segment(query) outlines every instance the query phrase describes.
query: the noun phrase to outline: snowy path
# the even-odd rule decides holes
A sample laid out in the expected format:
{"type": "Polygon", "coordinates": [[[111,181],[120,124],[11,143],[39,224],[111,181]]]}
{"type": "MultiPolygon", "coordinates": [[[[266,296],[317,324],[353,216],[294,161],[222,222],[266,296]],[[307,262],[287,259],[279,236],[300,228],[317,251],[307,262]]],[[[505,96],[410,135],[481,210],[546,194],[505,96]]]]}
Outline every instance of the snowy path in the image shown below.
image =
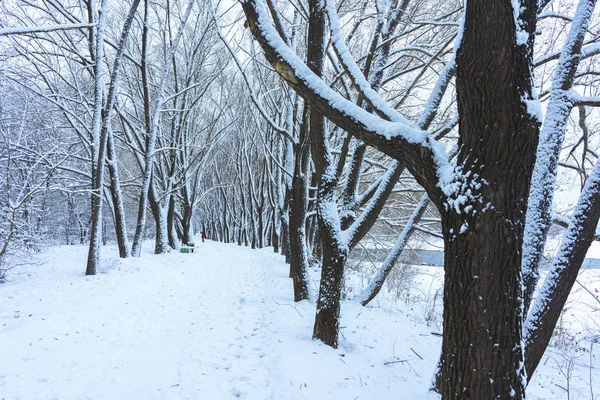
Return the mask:
{"type": "Polygon", "coordinates": [[[115,271],[93,278],[54,276],[29,277],[24,287],[3,286],[0,342],[0,397],[10,388],[11,396],[42,399],[87,398],[125,399],[142,398],[200,398],[206,389],[214,399],[239,397],[258,388],[263,398],[270,398],[268,370],[263,360],[266,341],[264,328],[270,313],[264,300],[255,295],[265,293],[265,269],[260,266],[257,252],[237,251],[229,247],[214,245],[200,247],[201,252],[189,255],[172,254],[161,258],[147,255],[141,260],[125,260],[118,275],[115,271]],[[167,265],[144,266],[144,261],[163,262],[167,265]],[[128,264],[136,266],[127,271],[128,264]]]}
{"type": "Polygon", "coordinates": [[[397,392],[414,393],[413,398],[430,398],[426,393],[430,369],[439,343],[432,342],[426,328],[408,335],[404,331],[411,322],[403,316],[378,309],[364,309],[356,305],[345,306],[349,316],[344,323],[342,345],[337,351],[311,340],[314,304],[306,301],[292,307],[292,286],[282,257],[267,249],[255,251],[231,245],[209,242],[198,245],[197,253],[156,256],[147,253],[140,259],[118,260],[114,249],[105,249],[105,271],[96,277],[84,278],[81,273],[85,260],[85,247],[61,247],[50,249],[36,265],[23,267],[26,272],[0,288],[0,399],[237,399],[313,399],[330,398],[351,399],[393,398],[397,392]],[[396,343],[399,339],[413,336],[412,345],[427,356],[421,361],[405,346],[396,343]],[[410,359],[413,365],[400,364],[384,365],[396,357],[410,359]],[[411,369],[418,364],[428,373],[421,376],[411,369]],[[406,387],[407,377],[412,380],[410,388],[406,387]]]}
{"type": "MultiPolygon", "coordinates": [[[[105,249],[105,267],[99,276],[87,278],[82,275],[86,254],[86,247],[52,247],[38,259],[39,265],[21,266],[22,273],[0,287],[0,400],[92,399],[96,400],[221,399],[283,400],[288,399],[407,399],[422,400],[436,398],[426,391],[438,354],[440,342],[420,320],[419,310],[406,312],[403,304],[364,308],[352,302],[344,302],[343,309],[341,346],[335,350],[311,340],[315,304],[307,301],[293,306],[291,281],[282,258],[268,249],[255,251],[237,246],[209,242],[199,245],[195,254],[150,255],[151,246],[147,244],[142,259],[118,260],[114,247],[105,249]]],[[[550,386],[545,392],[545,398],[559,399],[565,394],[550,386]]]]}

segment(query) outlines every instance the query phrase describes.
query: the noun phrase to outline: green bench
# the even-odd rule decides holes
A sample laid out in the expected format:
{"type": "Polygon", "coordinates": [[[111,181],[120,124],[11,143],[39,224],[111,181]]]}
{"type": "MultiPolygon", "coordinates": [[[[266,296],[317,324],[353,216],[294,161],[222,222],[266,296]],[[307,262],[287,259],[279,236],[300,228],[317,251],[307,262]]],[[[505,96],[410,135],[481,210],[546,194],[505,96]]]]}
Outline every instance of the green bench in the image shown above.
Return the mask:
{"type": "Polygon", "coordinates": [[[183,245],[180,249],[180,253],[182,253],[186,254],[193,253],[195,248],[195,244],[193,243],[188,243],[187,245],[183,245]]]}

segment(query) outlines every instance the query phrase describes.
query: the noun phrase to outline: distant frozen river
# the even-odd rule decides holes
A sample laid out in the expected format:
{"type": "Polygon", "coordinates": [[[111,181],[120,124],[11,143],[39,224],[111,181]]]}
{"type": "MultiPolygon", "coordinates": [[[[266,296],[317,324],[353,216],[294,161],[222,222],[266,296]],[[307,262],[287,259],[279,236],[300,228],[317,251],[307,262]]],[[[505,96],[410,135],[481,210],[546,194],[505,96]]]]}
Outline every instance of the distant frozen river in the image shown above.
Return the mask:
{"type": "MultiPolygon", "coordinates": [[[[408,264],[443,267],[443,263],[444,255],[442,250],[410,250],[406,249],[400,257],[400,262],[408,264]]],[[[375,261],[382,262],[386,257],[391,249],[377,248],[379,249],[373,249],[355,248],[350,255],[350,259],[355,260],[375,261]]],[[[600,269],[600,258],[586,258],[581,269],[600,269]]]]}

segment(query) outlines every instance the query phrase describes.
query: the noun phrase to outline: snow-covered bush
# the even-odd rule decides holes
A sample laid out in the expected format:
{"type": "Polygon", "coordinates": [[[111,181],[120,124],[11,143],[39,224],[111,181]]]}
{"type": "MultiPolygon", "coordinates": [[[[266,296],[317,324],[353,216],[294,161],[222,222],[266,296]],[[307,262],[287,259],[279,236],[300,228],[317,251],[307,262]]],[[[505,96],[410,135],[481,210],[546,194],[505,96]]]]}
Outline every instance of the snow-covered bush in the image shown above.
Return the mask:
{"type": "Polygon", "coordinates": [[[411,289],[414,285],[414,279],[418,274],[418,270],[413,266],[409,264],[398,262],[390,273],[386,281],[389,292],[398,300],[402,300],[407,304],[411,299],[411,289]]]}

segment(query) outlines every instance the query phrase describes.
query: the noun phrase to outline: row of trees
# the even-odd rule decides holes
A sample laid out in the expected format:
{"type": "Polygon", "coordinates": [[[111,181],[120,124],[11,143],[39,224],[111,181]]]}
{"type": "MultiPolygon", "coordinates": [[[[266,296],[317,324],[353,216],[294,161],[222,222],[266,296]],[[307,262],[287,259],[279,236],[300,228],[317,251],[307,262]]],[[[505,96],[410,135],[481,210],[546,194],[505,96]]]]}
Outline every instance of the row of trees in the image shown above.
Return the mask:
{"type": "MultiPolygon", "coordinates": [[[[219,74],[229,61],[222,55],[209,7],[197,2],[151,3],[112,4],[108,1],[69,2],[50,1],[42,5],[15,6],[6,12],[7,24],[26,28],[0,30],[3,40],[3,91],[8,94],[2,108],[7,119],[15,122],[4,124],[7,174],[27,176],[29,172],[45,171],[44,186],[35,189],[59,198],[58,191],[81,210],[81,196],[89,199],[89,208],[79,212],[81,242],[90,242],[87,274],[95,274],[100,262],[100,243],[107,238],[105,218],[111,217],[121,257],[139,256],[146,231],[146,210],[150,209],[153,221],[156,254],[192,241],[192,215],[204,188],[199,184],[204,173],[202,166],[213,158],[221,137],[229,132],[230,122],[225,119],[226,107],[220,95],[211,90],[223,77],[219,74]],[[42,126],[33,132],[27,131],[31,124],[27,119],[38,114],[42,126]],[[23,143],[19,131],[25,131],[31,143],[23,143]],[[35,105],[29,106],[23,96],[34,99],[35,105]],[[40,141],[50,134],[51,146],[40,141]],[[132,242],[128,230],[135,220],[132,242]],[[45,114],[38,110],[29,109],[43,105],[45,114]]],[[[10,193],[17,193],[30,185],[27,179],[13,179],[10,193]]],[[[22,202],[6,201],[17,214],[23,214],[29,198],[22,202]]],[[[47,230],[57,221],[44,218],[42,209],[39,218],[45,221],[47,230]]],[[[66,229],[67,242],[71,241],[71,229],[66,229]]],[[[70,228],[73,222],[70,214],[66,225],[70,228]]]]}
{"type": "MultiPolygon", "coordinates": [[[[591,84],[595,79],[593,58],[597,50],[593,1],[581,1],[565,15],[550,8],[548,2],[520,1],[517,7],[509,1],[468,1],[457,30],[451,9],[427,9],[431,2],[382,2],[369,9],[369,3],[337,4],[332,1],[297,2],[288,7],[273,1],[250,0],[242,3],[249,30],[275,71],[305,102],[293,144],[311,143],[297,149],[293,177],[304,187],[297,193],[314,193],[322,274],[313,336],[335,347],[338,335],[340,298],[345,263],[349,252],[378,213],[404,168],[425,191],[390,257],[390,266],[410,235],[410,226],[421,217],[430,200],[440,217],[445,249],[444,336],[437,387],[443,398],[521,398],[543,354],[589,246],[594,239],[599,215],[595,157],[589,152],[588,108],[600,104],[591,84]],[[553,219],[552,199],[571,108],[578,106],[582,136],[568,154],[579,161],[561,164],[580,173],[583,190],[567,226],[562,245],[539,295],[532,301],[548,231],[553,219]],[[365,203],[357,203],[357,192],[352,190],[352,161],[362,162],[360,146],[366,144],[380,151],[393,160],[365,203]],[[339,129],[344,138],[361,143],[347,156],[335,141],[339,129]],[[408,73],[405,58],[416,58],[410,51],[426,53],[431,57],[408,73]],[[295,40],[298,19],[305,21],[307,38],[302,47],[295,40]],[[455,99],[454,113],[437,115],[439,107],[455,99]],[[370,15],[369,37],[355,36],[367,19],[363,15],[370,15]],[[303,162],[301,150],[309,148],[313,164],[303,162]],[[456,96],[444,96],[453,76],[456,96]],[[550,31],[541,42],[537,36],[549,27],[550,31]],[[562,21],[546,24],[544,20],[556,18],[562,21]],[[337,165],[333,149],[340,149],[337,165]],[[541,98],[548,108],[542,114],[541,98]],[[561,36],[552,29],[564,29],[561,36]]],[[[294,266],[294,259],[307,253],[291,249],[290,267],[297,301],[303,298],[303,261],[294,266]]],[[[293,240],[292,216],[300,214],[299,242],[310,245],[304,234],[307,206],[290,202],[290,244],[293,240]]],[[[385,268],[375,278],[369,289],[385,278],[385,268]]],[[[374,294],[366,293],[358,299],[366,301],[374,294]]],[[[294,199],[294,181],[289,196],[294,199]]]]}
{"type": "Polygon", "coordinates": [[[16,247],[15,237],[34,237],[58,221],[47,217],[49,207],[63,207],[62,225],[79,227],[79,241],[90,243],[87,274],[95,274],[110,218],[121,257],[139,256],[145,235],[147,210],[151,212],[156,254],[192,241],[194,222],[213,239],[255,247],[271,246],[287,258],[296,302],[311,298],[307,269],[320,266],[321,275],[313,337],[337,348],[344,271],[350,251],[366,239],[389,229],[397,235],[385,260],[357,300],[366,306],[378,293],[413,234],[442,236],[445,252],[443,347],[435,386],[444,399],[521,397],[544,352],[600,219],[595,131],[598,105],[596,58],[600,50],[595,0],[580,0],[576,5],[556,6],[547,1],[471,0],[467,3],[420,0],[310,0],[306,1],[246,0],[235,6],[204,1],[112,3],[108,0],[76,2],[54,0],[8,10],[1,30],[4,88],[16,100],[2,103],[2,163],[6,163],[7,198],[1,198],[8,221],[0,235],[16,247]],[[572,214],[560,217],[552,204],[558,175],[576,178],[582,192],[572,214]],[[548,232],[553,222],[565,228],[563,243],[540,292],[534,297],[548,232]],[[31,224],[33,212],[39,217],[38,230],[31,224]]]}

